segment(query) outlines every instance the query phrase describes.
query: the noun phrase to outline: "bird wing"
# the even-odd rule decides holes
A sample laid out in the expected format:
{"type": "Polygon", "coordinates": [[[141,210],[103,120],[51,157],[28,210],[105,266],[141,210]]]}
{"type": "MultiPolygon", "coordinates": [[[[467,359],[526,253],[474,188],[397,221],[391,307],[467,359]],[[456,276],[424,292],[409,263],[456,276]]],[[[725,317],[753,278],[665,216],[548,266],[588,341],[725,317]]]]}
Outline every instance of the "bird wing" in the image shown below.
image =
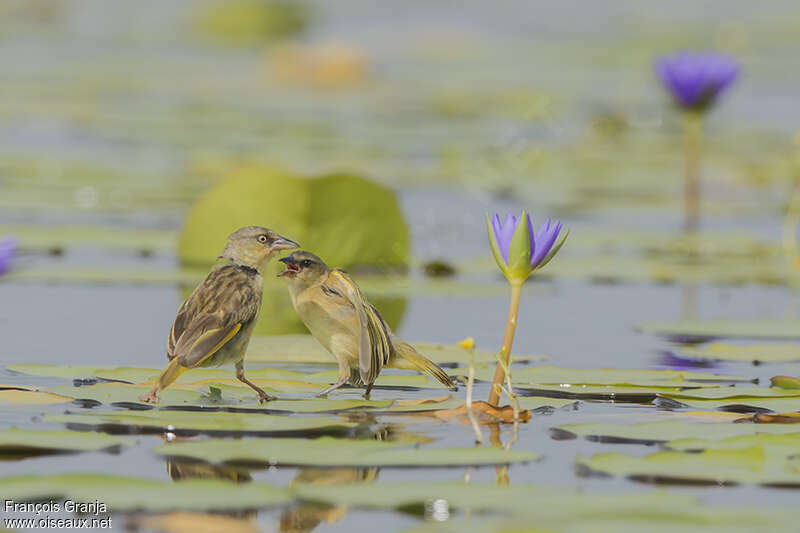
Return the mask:
{"type": "Polygon", "coordinates": [[[335,293],[346,299],[355,309],[359,324],[359,365],[360,377],[365,384],[372,384],[379,374],[383,366],[388,363],[393,350],[388,327],[380,314],[366,299],[354,281],[343,271],[334,268],[323,286],[323,290],[329,293],[335,293]]]}
{"type": "Polygon", "coordinates": [[[232,265],[227,265],[212,271],[180,308],[170,333],[168,344],[168,359],[178,357],[181,365],[190,368],[200,365],[215,353],[240,331],[243,325],[256,318],[260,305],[261,294],[248,279],[249,274],[238,269],[232,265]]]}

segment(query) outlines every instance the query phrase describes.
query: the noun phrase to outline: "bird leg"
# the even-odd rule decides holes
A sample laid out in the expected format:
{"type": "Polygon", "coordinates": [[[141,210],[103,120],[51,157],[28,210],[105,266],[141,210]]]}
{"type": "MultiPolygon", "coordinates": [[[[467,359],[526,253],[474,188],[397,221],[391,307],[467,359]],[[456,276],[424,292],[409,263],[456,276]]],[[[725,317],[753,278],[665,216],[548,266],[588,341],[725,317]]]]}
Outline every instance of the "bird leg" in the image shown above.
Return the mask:
{"type": "Polygon", "coordinates": [[[277,397],[268,394],[262,389],[250,381],[245,377],[243,362],[241,361],[236,364],[236,376],[238,380],[247,385],[254,390],[257,394],[259,403],[262,403],[266,401],[276,400],[277,397]]]}
{"type": "Polygon", "coordinates": [[[367,385],[366,390],[364,394],[365,399],[369,399],[370,393],[374,385],[374,382],[367,385]]]}
{"type": "Polygon", "coordinates": [[[323,397],[346,384],[347,384],[348,380],[346,377],[345,379],[341,379],[316,395],[316,397],[323,397]]]}

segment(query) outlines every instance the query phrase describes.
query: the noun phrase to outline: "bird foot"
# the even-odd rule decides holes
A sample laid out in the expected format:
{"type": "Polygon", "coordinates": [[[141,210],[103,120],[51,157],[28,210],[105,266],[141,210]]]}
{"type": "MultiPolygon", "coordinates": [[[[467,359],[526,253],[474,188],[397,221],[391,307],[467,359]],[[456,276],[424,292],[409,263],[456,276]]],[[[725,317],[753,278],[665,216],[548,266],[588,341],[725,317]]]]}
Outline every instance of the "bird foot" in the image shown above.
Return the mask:
{"type": "Polygon", "coordinates": [[[257,391],[258,397],[259,404],[271,401],[279,399],[275,396],[270,395],[264,391],[262,390],[258,390],[260,391],[257,391]]]}
{"type": "Polygon", "coordinates": [[[325,397],[331,392],[341,387],[347,383],[347,380],[340,380],[329,387],[316,394],[316,397],[325,397]]]}
{"type": "Polygon", "coordinates": [[[155,404],[159,402],[160,400],[158,396],[157,395],[157,389],[153,389],[146,395],[139,398],[142,402],[155,404]]]}

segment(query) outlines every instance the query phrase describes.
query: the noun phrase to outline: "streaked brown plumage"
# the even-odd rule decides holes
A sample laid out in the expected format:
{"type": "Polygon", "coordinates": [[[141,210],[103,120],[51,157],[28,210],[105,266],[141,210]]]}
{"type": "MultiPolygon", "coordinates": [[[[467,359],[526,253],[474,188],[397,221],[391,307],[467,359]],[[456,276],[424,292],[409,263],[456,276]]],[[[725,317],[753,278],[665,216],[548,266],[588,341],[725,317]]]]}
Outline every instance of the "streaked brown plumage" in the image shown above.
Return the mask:
{"type": "Polygon", "coordinates": [[[270,229],[256,226],[249,226],[240,229],[231,235],[227,245],[220,257],[229,260],[227,264],[215,266],[181,306],[169,334],[167,356],[170,362],[160,376],[155,387],[143,400],[150,402],[158,402],[157,393],[171,384],[186,369],[235,363],[237,378],[255,390],[261,402],[273,398],[245,378],[243,360],[254,326],[259,314],[263,290],[262,270],[271,257],[282,249],[297,248],[297,243],[279,235],[270,229]]]}
{"type": "Polygon", "coordinates": [[[455,386],[447,374],[438,366],[420,354],[406,342],[394,335],[376,308],[368,302],[354,281],[342,270],[329,268],[320,258],[309,252],[299,250],[280,260],[286,264],[286,269],[278,275],[288,280],[289,292],[296,312],[314,337],[336,358],[339,368],[338,381],[318,395],[324,395],[347,383],[356,386],[367,386],[367,395],[384,366],[413,369],[429,374],[446,386],[451,388],[455,386]]]}

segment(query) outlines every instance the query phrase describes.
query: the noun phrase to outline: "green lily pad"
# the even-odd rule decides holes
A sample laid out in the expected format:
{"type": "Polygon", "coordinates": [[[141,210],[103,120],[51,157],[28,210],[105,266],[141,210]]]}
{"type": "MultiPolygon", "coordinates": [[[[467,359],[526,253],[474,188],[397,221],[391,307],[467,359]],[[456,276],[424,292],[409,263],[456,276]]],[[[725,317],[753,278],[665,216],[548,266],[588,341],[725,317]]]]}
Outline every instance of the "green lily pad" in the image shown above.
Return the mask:
{"type": "Polygon", "coordinates": [[[85,433],[70,431],[52,431],[22,430],[14,428],[0,432],[0,459],[11,457],[15,458],[56,453],[65,453],[81,451],[105,451],[116,449],[120,446],[134,444],[134,439],[101,434],[85,433]]]}
{"type": "MultiPolygon", "coordinates": [[[[286,362],[294,364],[336,364],[335,358],[328,352],[310,335],[277,335],[273,336],[254,336],[249,345],[247,355],[247,361],[258,362],[286,362]]],[[[418,351],[437,364],[444,364],[453,363],[466,364],[469,360],[469,354],[464,348],[454,345],[427,343],[412,343],[418,351]]],[[[496,357],[494,352],[475,350],[474,355],[476,363],[491,363],[496,362],[496,357]]],[[[526,362],[544,360],[544,356],[534,356],[514,355],[514,360],[518,362],[526,362]]]]}
{"type": "MultiPolygon", "coordinates": [[[[379,414],[410,414],[417,413],[421,414],[441,410],[458,408],[465,405],[465,398],[451,394],[445,399],[438,401],[430,400],[423,403],[400,401],[396,401],[389,409],[383,410],[379,410],[379,414]]],[[[579,402],[569,399],[534,397],[518,397],[519,407],[522,410],[558,409],[570,406],[576,406],[579,402]]]]}
{"type": "Polygon", "coordinates": [[[188,457],[216,463],[230,462],[290,466],[362,466],[403,467],[436,466],[440,467],[490,465],[534,461],[542,456],[524,451],[507,451],[500,448],[488,447],[464,448],[421,448],[409,449],[404,442],[389,443],[372,440],[347,440],[328,438],[313,439],[283,439],[249,439],[234,441],[216,439],[194,442],[172,442],[156,448],[156,453],[172,457],[188,457]]]}
{"type": "Polygon", "coordinates": [[[538,385],[515,385],[514,390],[520,394],[553,398],[579,400],[598,400],[625,403],[650,403],[661,394],[672,393],[677,393],[685,389],[676,387],[640,386],[618,385],[555,385],[542,384],[538,385]]]}
{"type": "Polygon", "coordinates": [[[800,389],[800,379],[795,377],[787,376],[775,376],[770,378],[771,386],[783,389],[800,389]]]}
{"type": "Polygon", "coordinates": [[[772,455],[781,454],[788,457],[800,453],[800,431],[794,433],[780,434],[762,433],[737,436],[720,439],[698,438],[683,438],[670,441],[663,445],[668,449],[676,451],[723,450],[738,449],[746,449],[755,446],[759,446],[772,455]]]}
{"type": "MultiPolygon", "coordinates": [[[[108,405],[137,403],[144,405],[149,405],[139,399],[150,392],[152,386],[143,386],[112,382],[107,384],[102,382],[97,384],[77,387],[66,385],[51,387],[45,389],[48,393],[77,400],[89,400],[108,405]]],[[[205,397],[202,393],[192,390],[185,390],[174,386],[160,392],[160,405],[201,404],[205,397]]]]}
{"type": "Polygon", "coordinates": [[[13,364],[5,366],[7,370],[17,373],[36,376],[47,377],[56,377],[73,379],[76,378],[84,378],[93,376],[96,367],[92,366],[60,365],[36,364],[13,364]]]}
{"type": "MultiPolygon", "coordinates": [[[[568,368],[546,365],[538,365],[529,367],[512,369],[512,383],[521,385],[532,384],[561,385],[599,385],[657,387],[696,387],[712,385],[716,386],[723,383],[741,383],[751,381],[746,378],[708,373],[702,373],[687,371],[659,370],[613,369],[608,368],[596,369],[582,369],[568,368]]],[[[489,373],[482,373],[482,377],[487,377],[489,373]]],[[[493,377],[494,369],[490,369],[493,377]]]]}
{"type": "Polygon", "coordinates": [[[689,453],[673,451],[658,452],[644,457],[637,457],[620,453],[607,453],[597,454],[589,458],[577,458],[577,464],[591,472],[622,476],[641,482],[699,484],[716,485],[755,484],[800,488],[800,470],[793,469],[790,460],[779,454],[771,455],[758,445],[749,448],[739,449],[711,449],[696,453],[689,453]]]}
{"type": "MultiPolygon", "coordinates": [[[[119,367],[109,368],[82,366],[67,366],[36,364],[7,365],[9,370],[30,375],[57,377],[73,379],[97,379],[145,385],[154,382],[163,369],[153,368],[119,367]]],[[[246,370],[247,377],[258,385],[273,390],[320,389],[335,382],[337,378],[337,370],[333,369],[311,373],[301,372],[279,368],[260,368],[246,370]]],[[[176,381],[176,385],[186,385],[196,389],[206,390],[209,385],[225,385],[240,388],[244,393],[248,390],[246,386],[235,380],[233,368],[198,368],[185,372],[176,381]]],[[[442,388],[439,383],[426,375],[394,373],[390,370],[381,374],[374,384],[378,387],[425,388],[442,388]]]]}
{"type": "Polygon", "coordinates": [[[719,342],[700,347],[688,346],[681,348],[678,354],[681,358],[704,361],[705,360],[716,360],[755,363],[770,363],[800,361],[800,345],[783,343],[757,344],[742,346],[719,342]]]}
{"type": "Polygon", "coordinates": [[[151,432],[194,433],[221,434],[287,435],[299,433],[310,434],[340,433],[355,428],[359,424],[320,417],[296,417],[249,413],[214,412],[210,413],[158,409],[150,411],[129,411],[91,412],[84,414],[75,414],[69,413],[61,415],[46,414],[43,418],[47,421],[67,424],[71,428],[84,428],[98,430],[117,430],[151,432]]]}
{"type": "Polygon", "coordinates": [[[681,396],[672,396],[670,392],[656,398],[655,404],[661,407],[670,408],[678,408],[689,407],[699,409],[714,409],[723,411],[744,413],[767,412],[783,413],[800,411],[800,397],[777,397],[773,398],[743,397],[716,399],[692,398],[681,396]]]}
{"type": "MultiPolygon", "coordinates": [[[[723,384],[748,382],[748,378],[686,371],[657,370],[601,369],[576,369],[551,366],[534,366],[512,370],[512,382],[520,394],[574,399],[590,399],[610,401],[641,403],[651,403],[659,393],[679,392],[685,389],[706,388],[713,388],[723,384]]],[[[482,378],[491,379],[489,370],[480,373],[482,378]]]]}
{"type": "Polygon", "coordinates": [[[35,405],[54,404],[70,402],[72,399],[64,396],[50,393],[27,390],[9,389],[4,390],[0,390],[0,405],[7,404],[24,404],[35,405]]]}
{"type": "Polygon", "coordinates": [[[749,400],[763,398],[783,398],[800,397],[800,389],[788,389],[776,388],[735,386],[735,387],[704,388],[700,389],[689,389],[676,392],[667,392],[661,393],[661,396],[675,399],[679,401],[683,401],[683,399],[728,400],[749,400]]]}
{"type": "Polygon", "coordinates": [[[431,483],[382,483],[374,484],[352,483],[330,487],[301,484],[293,485],[293,491],[299,499],[311,502],[320,502],[332,505],[359,508],[402,509],[421,508],[437,500],[447,502],[449,510],[502,511],[516,514],[547,515],[563,515],[565,519],[571,514],[585,512],[602,512],[614,513],[633,508],[638,509],[684,508],[697,504],[697,499],[693,496],[675,493],[655,492],[626,493],[624,498],[619,494],[589,493],[576,489],[558,486],[535,485],[526,483],[504,486],[488,483],[435,482],[431,483]]]}
{"type": "Polygon", "coordinates": [[[719,320],[691,320],[643,324],[637,327],[642,331],[669,337],[675,337],[688,340],[704,340],[718,338],[788,339],[800,339],[800,320],[780,320],[758,319],[749,320],[721,319],[719,320]]]}
{"type": "Polygon", "coordinates": [[[129,228],[106,226],[73,225],[67,226],[49,224],[35,225],[30,224],[20,225],[2,224],[0,228],[0,235],[13,235],[21,242],[21,246],[26,249],[48,250],[61,249],[77,246],[88,246],[144,252],[171,252],[177,243],[177,233],[165,229],[129,228]]]}
{"type": "Polygon", "coordinates": [[[580,436],[593,441],[613,443],[631,443],[654,444],[687,438],[708,438],[723,439],[736,436],[760,434],[785,434],[799,432],[795,426],[774,424],[746,424],[695,422],[679,420],[669,420],[656,422],[633,424],[592,423],[564,425],[551,428],[551,434],[557,439],[574,438],[580,436]]]}
{"type": "Polygon", "coordinates": [[[152,512],[175,510],[220,511],[231,511],[262,508],[287,504],[292,500],[284,491],[265,484],[239,484],[216,480],[194,479],[183,480],[179,483],[158,480],[134,478],[100,474],[27,475],[0,478],[0,484],[3,488],[4,497],[20,502],[31,501],[46,501],[50,499],[68,499],[79,502],[93,502],[99,498],[113,512],[145,511],[152,512]]]}
{"type": "MultiPolygon", "coordinates": [[[[544,509],[534,506],[535,514],[516,513],[512,515],[483,517],[474,515],[467,518],[452,518],[442,522],[430,521],[421,526],[405,530],[404,533],[610,533],[676,533],[680,532],[727,533],[750,533],[763,529],[767,531],[792,531],[799,514],[790,507],[764,509],[753,506],[721,507],[700,506],[650,507],[646,506],[623,508],[607,507],[608,511],[597,509],[583,510],[574,506],[571,515],[564,505],[555,505],[550,509],[544,509]]],[[[629,498],[627,493],[616,497],[621,500],[629,498]]]]}

